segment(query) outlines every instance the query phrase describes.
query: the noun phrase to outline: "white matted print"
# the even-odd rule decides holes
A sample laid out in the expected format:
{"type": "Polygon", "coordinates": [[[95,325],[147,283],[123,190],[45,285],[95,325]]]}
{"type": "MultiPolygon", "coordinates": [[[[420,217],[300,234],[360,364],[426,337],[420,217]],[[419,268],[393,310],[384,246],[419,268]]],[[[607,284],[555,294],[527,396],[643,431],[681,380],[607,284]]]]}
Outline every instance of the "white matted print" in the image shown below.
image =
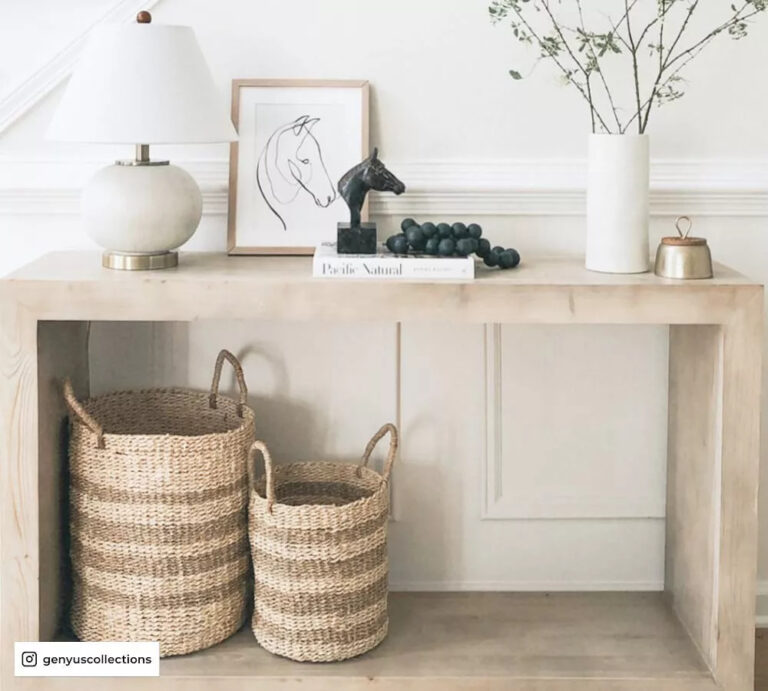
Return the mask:
{"type": "Polygon", "coordinates": [[[349,220],[349,210],[336,189],[338,180],[352,167],[368,156],[368,82],[328,81],[233,80],[232,119],[239,133],[239,140],[231,146],[228,233],[229,254],[311,254],[319,243],[335,240],[337,222],[349,220]]]}

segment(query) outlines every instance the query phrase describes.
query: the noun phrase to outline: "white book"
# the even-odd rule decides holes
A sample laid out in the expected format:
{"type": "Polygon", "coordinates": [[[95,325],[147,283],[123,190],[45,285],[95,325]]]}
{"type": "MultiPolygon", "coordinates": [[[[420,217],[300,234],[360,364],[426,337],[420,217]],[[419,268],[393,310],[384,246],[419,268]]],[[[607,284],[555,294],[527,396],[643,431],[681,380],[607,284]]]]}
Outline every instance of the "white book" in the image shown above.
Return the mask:
{"type": "Polygon", "coordinates": [[[444,280],[473,280],[475,275],[475,262],[473,257],[443,257],[418,254],[400,255],[392,254],[381,245],[376,255],[338,254],[336,250],[336,243],[323,243],[316,248],[313,261],[313,278],[352,279],[405,280],[411,279],[444,280]]]}

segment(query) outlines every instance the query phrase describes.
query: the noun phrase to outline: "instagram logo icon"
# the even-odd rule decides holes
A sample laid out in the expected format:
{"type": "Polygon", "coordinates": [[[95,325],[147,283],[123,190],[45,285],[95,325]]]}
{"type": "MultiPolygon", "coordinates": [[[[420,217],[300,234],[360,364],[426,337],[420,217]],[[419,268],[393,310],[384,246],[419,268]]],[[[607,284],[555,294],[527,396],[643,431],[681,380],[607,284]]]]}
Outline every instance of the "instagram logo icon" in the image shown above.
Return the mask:
{"type": "Polygon", "coordinates": [[[33,651],[25,651],[21,653],[21,665],[24,667],[35,667],[37,664],[37,653],[33,651]]]}

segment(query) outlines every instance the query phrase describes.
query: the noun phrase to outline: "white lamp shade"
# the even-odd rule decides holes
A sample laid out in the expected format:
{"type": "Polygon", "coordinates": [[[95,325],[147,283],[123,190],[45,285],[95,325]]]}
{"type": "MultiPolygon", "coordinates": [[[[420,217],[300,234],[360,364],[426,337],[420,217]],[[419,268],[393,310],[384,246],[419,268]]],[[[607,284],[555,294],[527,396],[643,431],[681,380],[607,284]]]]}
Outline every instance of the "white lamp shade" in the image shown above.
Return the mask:
{"type": "Polygon", "coordinates": [[[89,38],[48,130],[48,138],[63,141],[139,144],[226,142],[237,138],[223,99],[217,89],[192,29],[185,26],[131,23],[101,26],[95,29],[89,38]]]}

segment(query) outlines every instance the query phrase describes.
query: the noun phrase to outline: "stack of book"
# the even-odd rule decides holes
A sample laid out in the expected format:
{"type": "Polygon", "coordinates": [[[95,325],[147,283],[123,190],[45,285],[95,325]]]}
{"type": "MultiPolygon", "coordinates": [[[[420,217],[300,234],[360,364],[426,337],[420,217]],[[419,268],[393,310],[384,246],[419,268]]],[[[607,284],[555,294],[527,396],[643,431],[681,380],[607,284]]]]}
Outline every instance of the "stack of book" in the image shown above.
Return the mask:
{"type": "Polygon", "coordinates": [[[411,280],[416,279],[439,280],[473,280],[475,275],[475,262],[473,257],[444,257],[420,254],[399,255],[391,253],[381,245],[376,255],[360,255],[338,254],[335,243],[324,243],[316,248],[313,263],[313,277],[318,278],[344,279],[411,280]]]}

